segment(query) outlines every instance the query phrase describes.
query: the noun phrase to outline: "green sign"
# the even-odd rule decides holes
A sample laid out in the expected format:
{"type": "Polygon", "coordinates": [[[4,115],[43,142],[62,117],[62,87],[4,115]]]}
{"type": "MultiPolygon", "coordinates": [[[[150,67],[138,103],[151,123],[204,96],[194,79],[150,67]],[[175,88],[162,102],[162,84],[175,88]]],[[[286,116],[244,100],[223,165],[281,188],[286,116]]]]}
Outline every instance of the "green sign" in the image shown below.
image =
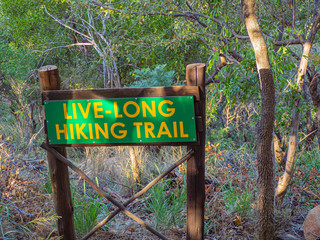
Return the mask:
{"type": "Polygon", "coordinates": [[[196,142],[196,129],[195,124],[194,101],[193,96],[177,96],[173,97],[124,98],[106,99],[73,100],[44,101],[48,138],[50,144],[100,144],[109,143],[113,144],[122,143],[143,143],[196,142]]]}

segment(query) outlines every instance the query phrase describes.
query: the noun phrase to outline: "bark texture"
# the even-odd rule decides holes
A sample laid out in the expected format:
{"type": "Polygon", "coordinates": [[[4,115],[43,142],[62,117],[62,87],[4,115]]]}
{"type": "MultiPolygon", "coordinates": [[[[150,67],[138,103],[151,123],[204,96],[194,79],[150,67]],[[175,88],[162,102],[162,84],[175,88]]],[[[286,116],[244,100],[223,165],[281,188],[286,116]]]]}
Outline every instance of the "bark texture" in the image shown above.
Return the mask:
{"type": "Polygon", "coordinates": [[[139,184],[141,181],[141,172],[139,166],[139,160],[138,151],[137,147],[131,146],[129,146],[130,157],[131,161],[131,166],[133,173],[133,179],[135,183],[139,184]]]}
{"type": "MultiPolygon", "coordinates": [[[[53,198],[57,215],[60,217],[57,222],[58,233],[60,238],[66,240],[72,240],[76,239],[73,215],[74,210],[72,201],[70,184],[68,166],[61,162],[51,153],[47,151],[47,156],[49,165],[49,169],[52,187],[53,198]]],[[[50,65],[42,67],[38,70],[41,91],[50,90],[60,90],[60,79],[58,70],[59,69],[55,66],[50,65]]],[[[61,154],[66,157],[66,151],[65,147],[55,147],[54,149],[61,154]]],[[[46,140],[48,143],[48,139],[46,135],[46,140]]]]}
{"type": "Polygon", "coordinates": [[[284,171],[285,164],[284,160],[283,153],[282,145],[280,137],[276,134],[278,133],[274,133],[273,141],[274,145],[273,144],[274,149],[274,153],[275,159],[280,166],[283,171],[284,171]]]}
{"type": "Polygon", "coordinates": [[[256,235],[256,239],[263,240],[270,240],[274,238],[274,164],[272,150],[273,130],[274,126],[275,104],[275,93],[273,76],[268,57],[267,46],[265,42],[255,14],[255,0],[241,0],[245,24],[252,44],[255,52],[256,62],[259,75],[261,91],[261,114],[260,121],[257,127],[257,156],[258,176],[257,183],[258,189],[257,202],[257,214],[256,235]]]}
{"type": "Polygon", "coordinates": [[[317,129],[316,133],[318,140],[318,148],[320,148],[320,108],[320,95],[317,89],[318,89],[318,81],[320,81],[320,77],[319,73],[315,72],[311,78],[310,84],[309,87],[309,91],[312,99],[313,105],[313,106],[317,108],[317,112],[314,126],[313,130],[315,131],[317,129]]]}

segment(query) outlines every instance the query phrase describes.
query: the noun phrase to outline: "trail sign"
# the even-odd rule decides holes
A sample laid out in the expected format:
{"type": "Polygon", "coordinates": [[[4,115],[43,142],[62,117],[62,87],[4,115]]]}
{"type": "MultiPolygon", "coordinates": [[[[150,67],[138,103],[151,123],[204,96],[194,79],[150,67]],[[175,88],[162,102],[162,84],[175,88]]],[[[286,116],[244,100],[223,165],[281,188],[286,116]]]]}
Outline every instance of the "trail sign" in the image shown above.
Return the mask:
{"type": "Polygon", "coordinates": [[[166,96],[164,97],[148,97],[126,98],[97,99],[75,100],[62,100],[44,101],[47,129],[49,144],[55,145],[74,144],[100,144],[109,143],[113,144],[122,143],[147,143],[196,142],[197,139],[195,119],[194,102],[193,96],[166,96]]]}
{"type": "Polygon", "coordinates": [[[45,108],[46,120],[45,128],[46,142],[54,146],[40,145],[48,151],[49,170],[51,179],[56,213],[62,218],[57,222],[58,234],[66,240],[74,240],[75,236],[72,201],[69,178],[68,166],[81,175],[100,194],[115,204],[118,208],[95,227],[84,238],[88,238],[114,216],[122,210],[130,217],[161,239],[168,239],[126,209],[129,203],[140,196],[175,168],[187,160],[187,223],[186,240],[202,240],[204,233],[205,179],[205,151],[206,125],[205,64],[198,63],[188,65],[186,69],[186,78],[187,86],[103,89],[71,90],[60,90],[60,79],[57,66],[45,66],[39,69],[39,77],[43,104],[45,108]],[[122,205],[101,189],[67,159],[65,146],[92,145],[96,146],[135,145],[187,145],[188,154],[175,163],[151,182],[133,198],[122,205]]]}

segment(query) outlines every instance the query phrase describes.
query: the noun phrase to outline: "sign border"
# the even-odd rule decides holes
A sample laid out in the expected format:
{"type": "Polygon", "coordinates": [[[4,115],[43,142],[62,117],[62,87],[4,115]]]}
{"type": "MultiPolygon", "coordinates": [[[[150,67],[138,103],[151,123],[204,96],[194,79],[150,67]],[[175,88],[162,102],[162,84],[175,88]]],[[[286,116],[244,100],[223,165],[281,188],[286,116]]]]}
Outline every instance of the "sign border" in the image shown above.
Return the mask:
{"type": "MultiPolygon", "coordinates": [[[[77,100],[100,99],[130,98],[153,97],[164,97],[187,96],[193,96],[194,100],[194,105],[196,136],[197,141],[193,142],[155,142],[149,143],[145,142],[139,143],[103,143],[81,144],[54,144],[46,143],[52,146],[81,147],[88,146],[88,147],[103,146],[149,146],[156,145],[179,146],[186,146],[188,145],[195,146],[200,144],[198,135],[203,127],[201,123],[199,104],[202,92],[200,91],[199,86],[175,86],[171,87],[158,87],[136,88],[125,88],[103,89],[74,90],[52,90],[42,91],[42,104],[46,101],[61,100],[77,100]]],[[[47,123],[45,120],[45,129],[47,135],[47,123]]]]}
{"type": "MultiPolygon", "coordinates": [[[[123,98],[86,99],[68,100],[56,100],[44,101],[45,114],[46,118],[48,138],[50,145],[69,145],[80,144],[91,145],[96,143],[99,144],[109,144],[113,145],[122,144],[134,144],[139,143],[143,144],[172,143],[180,142],[192,143],[197,141],[196,121],[194,107],[194,96],[164,96],[162,97],[145,97],[123,98]],[[187,124],[186,128],[191,136],[184,139],[180,135],[169,139],[166,139],[169,137],[151,138],[140,137],[134,138],[128,138],[118,139],[110,135],[107,139],[103,138],[97,139],[93,138],[79,139],[75,139],[74,134],[71,139],[69,129],[68,132],[69,138],[59,140],[56,138],[55,131],[55,125],[59,124],[61,127],[66,124],[66,126],[72,125],[72,131],[73,133],[75,124],[87,124],[92,125],[98,123],[100,126],[107,122],[109,126],[113,123],[121,123],[126,124],[127,128],[122,129],[131,134],[135,132],[134,127],[132,123],[137,121],[142,122],[150,122],[155,123],[160,120],[166,123],[166,126],[171,126],[171,123],[176,122],[176,128],[178,122],[182,121],[187,124]],[[102,118],[93,118],[86,116],[83,120],[78,111],[78,118],[73,119],[72,114],[71,104],[86,104],[86,102],[93,102],[101,101],[104,106],[108,104],[112,105],[112,102],[117,102],[117,106],[122,106],[118,104],[128,101],[136,102],[143,101],[154,101],[158,102],[162,100],[169,100],[174,102],[177,116],[166,117],[162,116],[154,117],[150,117],[144,118],[143,116],[132,118],[121,114],[121,119],[114,116],[110,118],[106,115],[102,118]],[[67,104],[70,104],[71,116],[65,114],[70,119],[66,119],[62,112],[67,110],[62,110],[62,106],[67,104]],[[56,110],[61,107],[61,112],[56,110]],[[50,121],[50,127],[47,125],[50,121]],[[186,118],[187,115],[191,118],[186,118]]],[[[103,105],[99,105],[101,114],[104,115],[103,105]]],[[[80,130],[82,133],[88,136],[89,132],[80,130]]],[[[66,134],[62,129],[61,130],[61,134],[66,134]]]]}

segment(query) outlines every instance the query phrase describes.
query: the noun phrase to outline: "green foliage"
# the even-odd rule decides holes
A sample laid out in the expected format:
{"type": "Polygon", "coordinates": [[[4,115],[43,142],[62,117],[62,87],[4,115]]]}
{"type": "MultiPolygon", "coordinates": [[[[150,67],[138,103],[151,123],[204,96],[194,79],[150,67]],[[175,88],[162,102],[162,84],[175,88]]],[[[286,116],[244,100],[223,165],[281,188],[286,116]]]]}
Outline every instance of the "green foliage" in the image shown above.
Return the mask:
{"type": "MultiPolygon", "coordinates": [[[[45,239],[50,239],[55,230],[53,227],[53,225],[57,222],[60,217],[55,215],[51,215],[47,214],[46,216],[36,218],[32,220],[26,224],[30,229],[37,229],[37,231],[42,231],[43,229],[43,227],[48,227],[53,228],[51,232],[49,233],[45,239]]],[[[62,237],[58,237],[58,240],[62,239],[62,237]]]]}
{"type": "Polygon", "coordinates": [[[22,126],[13,119],[5,120],[0,122],[0,133],[12,143],[14,143],[18,150],[19,149],[24,148],[27,146],[27,142],[28,140],[26,137],[25,130],[24,132],[24,127],[22,126]]]}
{"type": "Polygon", "coordinates": [[[225,206],[228,212],[232,213],[236,213],[243,216],[246,215],[250,214],[251,209],[252,209],[251,205],[252,205],[254,201],[254,197],[252,189],[251,189],[247,186],[243,189],[235,187],[231,184],[233,183],[231,181],[230,183],[226,188],[223,195],[225,203],[225,206]]]}
{"type": "MultiPolygon", "coordinates": [[[[21,0],[2,0],[0,6],[0,95],[3,100],[0,104],[0,133],[7,143],[14,144],[16,149],[25,149],[31,137],[25,119],[31,116],[30,105],[40,102],[39,87],[36,70],[42,65],[53,64],[58,65],[64,88],[103,88],[102,65],[103,56],[108,67],[115,62],[123,86],[137,87],[174,85],[185,76],[185,66],[190,63],[199,62],[207,62],[207,75],[211,75],[217,68],[222,56],[226,57],[227,65],[222,68],[215,77],[215,83],[207,87],[207,114],[208,140],[214,143],[215,148],[208,146],[207,173],[217,179],[218,186],[209,193],[208,217],[205,230],[208,234],[213,229],[222,232],[224,226],[216,221],[222,209],[228,212],[228,218],[233,214],[250,215],[255,188],[253,179],[256,173],[254,158],[244,161],[240,154],[246,153],[255,154],[256,129],[260,113],[260,85],[256,67],[255,54],[247,37],[247,32],[241,17],[241,6],[237,2],[212,0],[185,1],[168,1],[163,5],[158,1],[147,0],[143,1],[110,1],[110,5],[104,4],[120,11],[105,9],[88,0],[41,0],[37,1],[21,0]],[[84,35],[90,35],[101,47],[103,54],[97,52],[94,46],[67,46],[76,43],[91,43],[84,35]],[[70,27],[77,30],[75,32],[53,20],[48,13],[70,27]],[[234,59],[233,51],[242,56],[242,60],[234,59]],[[231,151],[233,155],[230,159],[226,157],[231,151]],[[107,42],[103,41],[99,34],[103,35],[107,42]],[[233,180],[241,175],[242,179],[233,180]],[[249,171],[248,175],[243,173],[249,171]]],[[[312,1],[296,1],[294,28],[291,23],[277,23],[276,18],[291,21],[293,7],[281,0],[256,1],[256,9],[262,31],[267,36],[268,52],[275,83],[277,103],[275,126],[286,144],[285,137],[290,131],[292,113],[295,109],[294,101],[299,97],[295,76],[300,62],[293,58],[293,53],[301,58],[301,46],[287,45],[279,47],[274,45],[270,39],[277,39],[280,32],[276,26],[283,26],[283,41],[295,38],[299,35],[306,40],[310,30],[313,12],[312,1]]],[[[157,228],[167,229],[174,225],[180,225],[185,219],[184,208],[186,190],[180,186],[171,187],[171,181],[162,181],[151,190],[151,194],[146,201],[147,210],[152,212],[157,228]]],[[[289,191],[293,200],[311,207],[319,204],[318,190],[320,186],[319,177],[319,154],[316,149],[311,151],[302,151],[297,154],[299,160],[289,191]]],[[[84,187],[82,192],[74,190],[73,195],[75,206],[75,222],[79,235],[87,232],[100,218],[108,213],[108,209],[102,204],[102,200],[84,187]]],[[[0,205],[0,219],[11,220],[8,205],[0,205]]],[[[301,106],[301,117],[311,108],[310,103],[303,99],[301,106]]],[[[37,123],[43,123],[39,105],[33,113],[37,123]]],[[[46,175],[43,192],[52,194],[48,175],[46,175]]],[[[308,59],[318,71],[319,57],[315,54],[308,59]]],[[[300,135],[305,131],[305,118],[301,118],[300,135]]],[[[45,218],[29,223],[34,227],[45,218]]],[[[316,53],[319,47],[316,43],[311,51],[316,53]]],[[[106,154],[97,149],[102,160],[106,154]]],[[[311,113],[315,120],[315,109],[311,113]]],[[[318,42],[319,34],[314,41],[318,42]]],[[[303,143],[299,144],[303,150],[303,143]]]]}
{"type": "Polygon", "coordinates": [[[52,187],[50,177],[49,171],[46,171],[44,175],[43,184],[43,192],[46,194],[52,194],[52,187]]]}
{"type": "Polygon", "coordinates": [[[211,131],[210,137],[209,135],[208,137],[211,142],[213,142],[219,146],[219,149],[230,149],[228,148],[234,149],[235,147],[235,141],[233,141],[233,140],[230,133],[230,128],[228,127],[224,128],[220,128],[214,129],[211,131]]]}
{"type": "Polygon", "coordinates": [[[175,72],[173,71],[166,71],[166,65],[158,65],[152,70],[149,69],[151,68],[146,68],[139,70],[134,70],[134,77],[139,80],[131,85],[130,87],[145,87],[166,86],[172,86],[174,80],[175,72]]]}
{"type": "Polygon", "coordinates": [[[184,218],[183,211],[185,207],[186,197],[186,187],[177,186],[172,190],[170,190],[170,184],[172,184],[172,181],[164,181],[162,180],[153,187],[150,191],[150,195],[148,199],[146,199],[146,209],[152,213],[155,225],[157,229],[161,229],[166,230],[171,228],[174,226],[179,226],[183,222],[184,218]]]}
{"type": "MultiPolygon", "coordinates": [[[[45,13],[44,6],[55,11],[57,13],[66,13],[66,4],[57,4],[57,1],[53,0],[30,1],[28,0],[2,0],[0,7],[0,20],[6,27],[6,31],[13,37],[12,45],[17,46],[23,46],[27,48],[33,48],[40,45],[48,43],[53,40],[57,40],[57,36],[54,30],[55,26],[51,24],[52,22],[49,16],[45,13]]],[[[59,35],[59,37],[63,37],[63,35],[59,35]]]]}
{"type": "Polygon", "coordinates": [[[319,204],[319,199],[318,190],[320,187],[320,181],[319,177],[320,171],[320,164],[319,160],[320,156],[318,149],[316,148],[310,151],[307,151],[303,149],[297,153],[297,158],[298,160],[293,174],[293,178],[290,184],[289,193],[294,199],[298,201],[302,204],[307,204],[309,210],[319,204]]]}
{"type": "Polygon", "coordinates": [[[87,190],[85,184],[85,180],[83,183],[83,194],[74,189],[73,194],[73,201],[75,210],[74,213],[74,220],[76,232],[78,235],[82,235],[92,230],[92,229],[98,222],[100,215],[105,216],[109,215],[109,210],[108,206],[101,202],[101,196],[93,194],[90,190],[87,190]]]}

